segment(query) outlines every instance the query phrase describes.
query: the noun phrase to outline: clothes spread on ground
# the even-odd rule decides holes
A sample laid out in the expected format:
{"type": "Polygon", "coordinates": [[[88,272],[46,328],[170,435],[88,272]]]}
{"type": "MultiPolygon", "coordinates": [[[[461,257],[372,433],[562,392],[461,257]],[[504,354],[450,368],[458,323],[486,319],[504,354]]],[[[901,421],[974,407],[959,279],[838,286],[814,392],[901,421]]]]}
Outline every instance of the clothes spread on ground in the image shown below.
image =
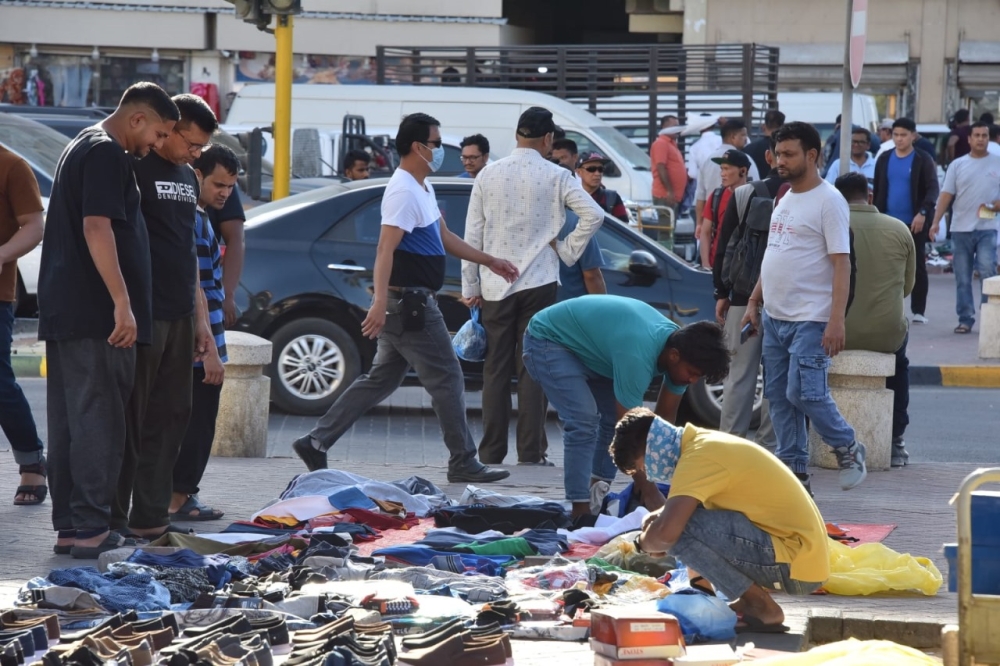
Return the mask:
{"type": "Polygon", "coordinates": [[[448,500],[444,493],[430,482],[415,476],[390,483],[381,482],[339,470],[323,469],[295,477],[281,494],[280,500],[312,496],[328,497],[343,489],[356,486],[365,496],[401,503],[409,511],[420,517],[426,516],[436,509],[449,504],[448,500]]]}
{"type": "Polygon", "coordinates": [[[549,504],[503,507],[487,507],[471,506],[442,508],[432,514],[436,525],[440,527],[454,526],[469,532],[478,532],[494,529],[509,535],[521,529],[538,528],[558,529],[567,527],[572,523],[561,505],[554,503],[549,504]]]}
{"type": "Polygon", "coordinates": [[[119,575],[110,572],[102,574],[92,567],[78,567],[65,569],[55,569],[50,572],[47,578],[53,585],[76,588],[98,595],[102,606],[112,612],[124,612],[129,610],[146,611],[167,610],[170,606],[170,592],[149,573],[126,573],[119,575]]]}

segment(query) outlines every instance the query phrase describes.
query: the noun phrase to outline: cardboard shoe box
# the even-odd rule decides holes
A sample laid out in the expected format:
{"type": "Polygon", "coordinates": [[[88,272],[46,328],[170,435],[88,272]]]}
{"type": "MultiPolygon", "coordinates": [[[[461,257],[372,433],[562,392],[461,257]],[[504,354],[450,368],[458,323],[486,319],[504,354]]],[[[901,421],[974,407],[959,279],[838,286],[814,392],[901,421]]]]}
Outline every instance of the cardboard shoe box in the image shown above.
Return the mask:
{"type": "Polygon", "coordinates": [[[677,619],[671,615],[654,611],[629,607],[611,607],[591,610],[591,633],[592,643],[602,644],[617,652],[604,656],[621,659],[623,654],[622,650],[628,648],[628,658],[656,658],[661,659],[684,655],[684,642],[681,630],[677,619]],[[654,654],[641,650],[630,650],[634,648],[658,648],[654,654]]]}
{"type": "Polygon", "coordinates": [[[630,647],[621,647],[603,643],[591,638],[590,645],[595,654],[605,657],[615,663],[636,660],[646,661],[650,660],[662,663],[684,654],[684,648],[676,645],[630,647]]]}
{"type": "Polygon", "coordinates": [[[613,659],[600,654],[595,654],[594,662],[594,666],[672,666],[673,661],[662,659],[631,659],[623,660],[613,659]]]}

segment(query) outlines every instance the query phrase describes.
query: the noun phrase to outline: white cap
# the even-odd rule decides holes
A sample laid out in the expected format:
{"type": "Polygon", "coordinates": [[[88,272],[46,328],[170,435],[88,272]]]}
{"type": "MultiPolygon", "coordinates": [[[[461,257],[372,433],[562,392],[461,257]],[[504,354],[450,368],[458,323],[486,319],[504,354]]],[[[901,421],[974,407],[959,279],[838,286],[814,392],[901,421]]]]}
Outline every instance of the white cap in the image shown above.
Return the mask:
{"type": "Polygon", "coordinates": [[[683,136],[691,136],[699,134],[713,127],[718,123],[719,117],[717,114],[703,113],[693,118],[683,132],[683,136]]]}
{"type": "Polygon", "coordinates": [[[675,135],[680,134],[686,130],[687,126],[681,125],[678,125],[662,129],[658,132],[658,135],[675,135]]]}

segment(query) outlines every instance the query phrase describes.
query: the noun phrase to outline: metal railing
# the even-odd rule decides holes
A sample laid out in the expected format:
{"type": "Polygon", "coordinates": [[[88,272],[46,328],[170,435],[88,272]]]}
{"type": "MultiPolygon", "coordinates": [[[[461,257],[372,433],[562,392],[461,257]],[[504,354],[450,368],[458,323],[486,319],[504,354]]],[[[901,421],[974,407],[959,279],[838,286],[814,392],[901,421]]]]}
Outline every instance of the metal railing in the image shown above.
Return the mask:
{"type": "Polygon", "coordinates": [[[675,212],[672,207],[657,205],[634,206],[630,209],[633,213],[636,221],[635,225],[638,231],[652,238],[672,252],[674,246],[675,212]]]}

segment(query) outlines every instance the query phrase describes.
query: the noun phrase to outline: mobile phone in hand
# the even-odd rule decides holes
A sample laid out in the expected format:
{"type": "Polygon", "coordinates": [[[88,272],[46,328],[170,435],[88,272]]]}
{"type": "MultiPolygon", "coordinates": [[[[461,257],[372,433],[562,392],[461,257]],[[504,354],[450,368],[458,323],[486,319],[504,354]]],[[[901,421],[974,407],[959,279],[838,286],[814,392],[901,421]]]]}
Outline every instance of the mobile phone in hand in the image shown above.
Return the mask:
{"type": "Polygon", "coordinates": [[[751,323],[749,321],[741,330],[740,344],[743,344],[753,335],[755,331],[751,323]]]}

